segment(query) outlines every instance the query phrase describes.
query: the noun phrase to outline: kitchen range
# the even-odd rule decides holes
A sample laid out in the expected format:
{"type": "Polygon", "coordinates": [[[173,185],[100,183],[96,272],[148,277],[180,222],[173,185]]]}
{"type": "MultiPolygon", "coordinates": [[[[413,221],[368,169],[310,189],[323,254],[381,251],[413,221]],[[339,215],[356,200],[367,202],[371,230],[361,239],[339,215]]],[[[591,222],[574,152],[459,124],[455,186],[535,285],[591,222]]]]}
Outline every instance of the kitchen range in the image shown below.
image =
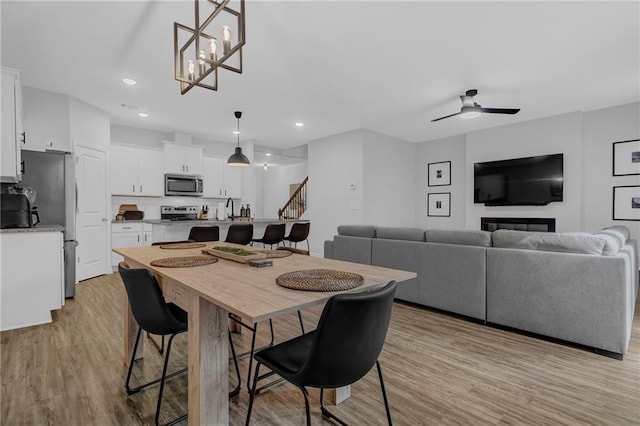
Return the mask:
{"type": "Polygon", "coordinates": [[[198,220],[198,206],[161,206],[161,219],[164,220],[178,221],[193,220],[198,220]]]}

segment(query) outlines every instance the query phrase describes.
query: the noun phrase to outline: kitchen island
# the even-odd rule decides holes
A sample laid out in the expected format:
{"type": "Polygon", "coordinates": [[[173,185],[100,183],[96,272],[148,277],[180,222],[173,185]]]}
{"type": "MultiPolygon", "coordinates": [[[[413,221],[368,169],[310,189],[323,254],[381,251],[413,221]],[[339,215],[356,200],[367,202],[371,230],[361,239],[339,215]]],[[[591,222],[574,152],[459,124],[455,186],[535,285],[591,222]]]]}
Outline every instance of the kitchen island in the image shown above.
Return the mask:
{"type": "Polygon", "coordinates": [[[51,310],[60,309],[64,303],[63,235],[64,227],[59,225],[39,225],[29,228],[0,229],[0,248],[2,253],[1,280],[2,284],[0,293],[1,307],[0,330],[7,330],[51,322],[51,310]]]}
{"type": "Polygon", "coordinates": [[[284,223],[286,226],[286,231],[285,236],[289,234],[292,224],[298,222],[308,222],[304,220],[294,220],[286,219],[282,220],[276,219],[256,219],[248,220],[239,218],[238,220],[217,220],[213,219],[203,220],[183,220],[179,221],[163,220],[144,220],[144,222],[152,225],[152,242],[179,241],[186,240],[192,227],[197,226],[219,226],[220,230],[220,240],[224,241],[226,237],[229,226],[233,224],[253,224],[253,238],[261,238],[264,234],[267,225],[284,223]]]}

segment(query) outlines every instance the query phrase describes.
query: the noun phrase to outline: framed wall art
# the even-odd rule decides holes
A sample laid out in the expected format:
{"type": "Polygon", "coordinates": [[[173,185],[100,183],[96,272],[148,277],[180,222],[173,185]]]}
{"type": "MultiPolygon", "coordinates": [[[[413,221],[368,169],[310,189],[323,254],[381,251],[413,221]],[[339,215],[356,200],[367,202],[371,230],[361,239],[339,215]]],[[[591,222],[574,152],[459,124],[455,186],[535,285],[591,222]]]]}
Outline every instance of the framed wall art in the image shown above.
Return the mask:
{"type": "Polygon", "coordinates": [[[446,161],[444,162],[432,163],[428,163],[428,187],[441,186],[446,186],[451,184],[451,161],[446,161]]]}
{"type": "Polygon", "coordinates": [[[427,193],[427,216],[432,217],[450,217],[450,207],[451,193],[427,193]]]}
{"type": "Polygon", "coordinates": [[[613,220],[640,221],[640,185],[636,185],[632,186],[617,186],[613,187],[613,220]]]}
{"type": "Polygon", "coordinates": [[[613,143],[613,176],[640,175],[640,139],[632,140],[616,142],[613,143]]]}

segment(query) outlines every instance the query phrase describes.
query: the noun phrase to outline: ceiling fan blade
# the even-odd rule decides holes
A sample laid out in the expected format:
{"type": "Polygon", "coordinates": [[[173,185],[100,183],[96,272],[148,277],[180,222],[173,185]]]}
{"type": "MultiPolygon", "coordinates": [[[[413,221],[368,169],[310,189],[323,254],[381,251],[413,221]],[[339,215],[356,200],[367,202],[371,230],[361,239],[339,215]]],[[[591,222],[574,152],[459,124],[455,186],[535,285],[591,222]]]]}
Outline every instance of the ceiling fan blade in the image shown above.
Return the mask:
{"type": "Polygon", "coordinates": [[[430,121],[433,122],[434,122],[442,120],[448,118],[461,114],[461,112],[458,112],[453,114],[445,116],[432,120],[430,121]]]}
{"type": "Polygon", "coordinates": [[[498,108],[482,108],[479,110],[483,113],[507,114],[515,114],[521,110],[519,109],[498,108]]]}

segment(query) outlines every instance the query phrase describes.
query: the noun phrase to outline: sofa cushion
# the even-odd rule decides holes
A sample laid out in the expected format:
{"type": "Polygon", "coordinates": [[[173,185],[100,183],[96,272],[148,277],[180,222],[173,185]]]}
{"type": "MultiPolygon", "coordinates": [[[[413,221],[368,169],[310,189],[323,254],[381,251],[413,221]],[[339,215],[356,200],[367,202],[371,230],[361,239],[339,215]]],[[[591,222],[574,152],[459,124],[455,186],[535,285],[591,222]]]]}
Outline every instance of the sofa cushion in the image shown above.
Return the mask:
{"type": "Polygon", "coordinates": [[[603,255],[610,256],[616,254],[621,248],[624,244],[622,240],[622,236],[619,232],[613,231],[604,231],[604,230],[600,233],[594,234],[594,236],[601,238],[605,240],[605,245],[603,249],[603,255]]]}
{"type": "Polygon", "coordinates": [[[622,245],[624,245],[631,237],[629,229],[626,227],[621,225],[617,225],[617,226],[608,227],[604,228],[601,232],[610,231],[614,231],[620,233],[623,237],[624,241],[623,239],[622,245]]]}
{"type": "Polygon", "coordinates": [[[376,227],[376,238],[381,239],[400,240],[425,242],[425,230],[418,228],[396,227],[376,227]]]}
{"type": "Polygon", "coordinates": [[[586,233],[544,233],[504,230],[498,230],[492,233],[493,246],[503,248],[513,248],[529,250],[534,250],[575,253],[598,255],[602,255],[605,244],[605,239],[586,233]]]}
{"type": "Polygon", "coordinates": [[[366,225],[339,225],[337,231],[338,229],[338,235],[369,238],[374,238],[376,235],[376,229],[374,226],[366,225]]]}
{"type": "Polygon", "coordinates": [[[606,234],[611,236],[617,240],[619,242],[620,246],[624,246],[628,240],[628,234],[627,234],[623,231],[619,229],[607,228],[606,228],[601,231],[600,230],[600,234],[606,234]]]}
{"type": "Polygon", "coordinates": [[[463,245],[491,247],[491,233],[486,231],[470,230],[439,230],[433,229],[431,230],[426,230],[425,233],[426,241],[432,243],[439,243],[463,245]]]}

